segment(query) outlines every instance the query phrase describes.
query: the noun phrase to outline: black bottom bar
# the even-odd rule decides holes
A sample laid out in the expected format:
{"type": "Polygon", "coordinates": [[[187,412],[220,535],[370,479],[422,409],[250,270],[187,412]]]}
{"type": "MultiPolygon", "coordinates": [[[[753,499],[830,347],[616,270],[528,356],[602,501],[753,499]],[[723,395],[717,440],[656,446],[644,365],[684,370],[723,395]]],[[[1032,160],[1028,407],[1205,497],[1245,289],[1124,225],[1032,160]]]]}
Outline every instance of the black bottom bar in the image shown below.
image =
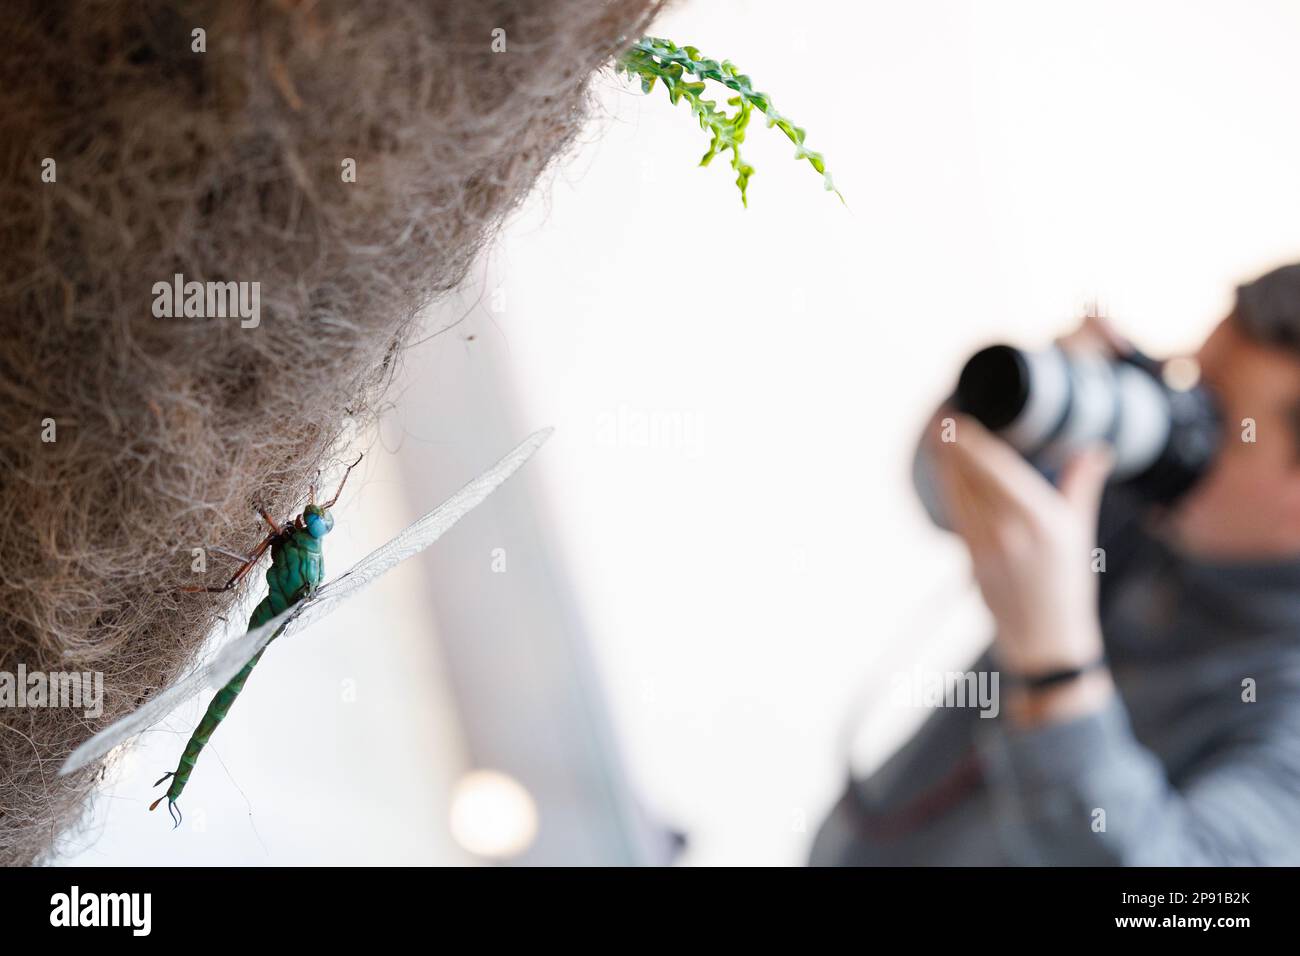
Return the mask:
{"type": "Polygon", "coordinates": [[[49,868],[0,871],[0,935],[11,946],[37,936],[145,938],[200,945],[204,939],[264,944],[268,939],[337,943],[353,935],[372,943],[396,933],[433,930],[423,938],[432,946],[467,931],[483,933],[496,943],[499,933],[531,934],[535,943],[592,938],[623,948],[628,941],[610,931],[612,924],[636,927],[636,936],[666,929],[670,940],[691,926],[735,939],[778,932],[796,942],[815,945],[848,931],[865,948],[898,935],[933,942],[942,937],[987,941],[989,929],[1009,939],[1030,931],[1038,941],[1072,942],[1101,935],[1149,940],[1197,935],[1228,943],[1258,930],[1279,932],[1293,922],[1294,869],[1179,869],[1089,870],[1076,869],[716,870],[696,869],[537,872],[520,869],[137,869],[49,868]]]}

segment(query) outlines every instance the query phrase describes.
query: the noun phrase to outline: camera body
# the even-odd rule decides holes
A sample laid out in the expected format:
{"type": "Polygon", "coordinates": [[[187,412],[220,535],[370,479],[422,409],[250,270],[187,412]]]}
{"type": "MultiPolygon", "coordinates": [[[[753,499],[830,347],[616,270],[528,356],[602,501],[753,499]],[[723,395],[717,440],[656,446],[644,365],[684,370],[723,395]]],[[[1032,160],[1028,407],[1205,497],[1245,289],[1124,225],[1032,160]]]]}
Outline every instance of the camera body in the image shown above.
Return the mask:
{"type": "MultiPolygon", "coordinates": [[[[969,415],[1010,444],[1051,481],[1074,452],[1099,442],[1110,445],[1116,459],[1110,482],[1128,488],[1140,501],[1170,505],[1189,491],[1211,466],[1221,442],[1221,419],[1214,395],[1202,384],[1186,390],[1172,388],[1161,378],[1161,364],[1137,352],[1115,358],[1098,355],[1075,355],[1055,346],[1035,353],[1000,344],[984,348],[967,361],[947,405],[969,415]]],[[[933,521],[947,528],[923,441],[914,462],[914,483],[933,521]]]]}

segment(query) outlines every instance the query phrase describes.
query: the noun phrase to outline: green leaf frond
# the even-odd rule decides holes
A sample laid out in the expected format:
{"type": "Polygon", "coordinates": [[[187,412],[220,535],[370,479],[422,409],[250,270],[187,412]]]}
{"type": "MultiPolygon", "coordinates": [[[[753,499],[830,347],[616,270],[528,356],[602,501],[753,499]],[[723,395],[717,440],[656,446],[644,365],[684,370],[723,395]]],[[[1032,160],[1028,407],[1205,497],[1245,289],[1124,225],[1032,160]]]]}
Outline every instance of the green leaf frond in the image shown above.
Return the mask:
{"type": "Polygon", "coordinates": [[[731,165],[737,174],[736,184],[740,190],[743,203],[747,206],[747,185],[755,170],[741,158],[741,148],[752,113],[756,109],[765,115],[767,128],[777,127],[794,143],[796,160],[806,160],[823,178],[825,189],[836,193],[843,203],[843,197],[835,187],[822,155],[805,147],[806,132],[776,110],[769,95],[755,90],[751,79],[726,60],[721,62],[703,57],[695,47],[678,45],[666,39],[643,37],[622,54],[615,63],[616,69],[639,81],[643,92],[649,93],[659,80],[667,91],[672,105],[684,100],[703,129],[711,133],[709,146],[699,163],[706,167],[720,153],[731,151],[731,165]],[[735,112],[719,109],[716,100],[705,99],[706,79],[720,84],[736,93],[725,102],[735,112]]]}

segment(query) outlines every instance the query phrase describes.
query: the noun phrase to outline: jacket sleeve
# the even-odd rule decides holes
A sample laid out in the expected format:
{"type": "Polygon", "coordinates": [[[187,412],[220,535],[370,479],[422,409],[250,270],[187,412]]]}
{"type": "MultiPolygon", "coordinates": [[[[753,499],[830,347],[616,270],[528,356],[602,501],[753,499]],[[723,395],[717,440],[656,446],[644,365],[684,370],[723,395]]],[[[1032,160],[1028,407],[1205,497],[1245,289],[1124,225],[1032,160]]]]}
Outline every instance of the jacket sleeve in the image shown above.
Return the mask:
{"type": "Polygon", "coordinates": [[[1240,703],[1241,707],[1261,708],[1225,732],[1218,744],[1201,755],[1174,784],[1155,755],[1135,739],[1123,701],[1116,694],[1103,710],[1067,721],[1024,730],[999,719],[977,739],[981,763],[991,794],[999,839],[1016,862],[1034,865],[1294,865],[1300,862],[1300,708],[1294,701],[1266,707],[1263,703],[1240,703]]]}

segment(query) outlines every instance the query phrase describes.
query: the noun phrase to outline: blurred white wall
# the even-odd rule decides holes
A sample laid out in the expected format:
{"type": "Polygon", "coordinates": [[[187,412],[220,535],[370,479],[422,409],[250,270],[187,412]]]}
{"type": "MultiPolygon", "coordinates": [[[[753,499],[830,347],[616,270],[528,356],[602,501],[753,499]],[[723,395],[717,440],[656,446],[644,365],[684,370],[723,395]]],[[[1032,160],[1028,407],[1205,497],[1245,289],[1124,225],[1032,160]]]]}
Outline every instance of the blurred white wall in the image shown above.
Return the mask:
{"type": "MultiPolygon", "coordinates": [[[[890,675],[915,663],[959,665],[983,637],[958,550],[927,526],[906,479],[914,433],[972,348],[994,338],[1038,343],[1068,326],[1086,299],[1097,296],[1149,351],[1190,349],[1227,307],[1234,282],[1300,254],[1300,127],[1294,120],[1300,9],[1290,2],[832,2],[697,0],[676,6],[654,32],[738,63],[826,156],[847,209],[756,118],[745,150],[757,169],[744,210],[724,161],[696,169],[707,138],[658,88],[647,98],[612,76],[598,82],[604,112],[577,153],[511,225],[462,297],[439,311],[435,325],[483,298],[462,325],[427,344],[405,374],[435,377],[446,350],[512,371],[523,433],[542,423],[559,429],[534,467],[555,541],[591,637],[633,778],[653,809],[691,835],[688,863],[797,863],[844,776],[843,721],[855,702],[865,703],[867,762],[895,744],[911,717],[888,711],[890,675]]],[[[337,618],[268,653],[214,744],[225,764],[196,773],[187,812],[205,811],[206,829],[171,831],[144,808],[152,780],[173,765],[199,710],[176,717],[122,768],[122,781],[100,805],[103,835],[78,862],[453,862],[464,859],[445,832],[446,792],[465,762],[417,569],[401,569],[337,618]],[[339,681],[355,676],[362,692],[355,704],[339,704],[339,681]]],[[[336,571],[434,503],[378,453],[346,499],[329,557],[336,571]]],[[[414,423],[440,415],[436,404],[403,410],[387,448],[434,440],[414,423]]]]}
{"type": "Polygon", "coordinates": [[[916,429],[973,347],[995,338],[1039,343],[1064,329],[1094,295],[1151,351],[1191,348],[1226,309],[1234,283],[1300,252],[1300,125],[1294,122],[1300,7],[1286,2],[754,2],[699,0],[678,5],[654,32],[737,62],[825,155],[849,208],[833,199],[780,135],[752,123],[746,153],[758,171],[742,209],[729,167],[695,168],[707,138],[658,88],[647,98],[614,78],[601,83],[608,116],[496,251],[488,274],[501,308],[466,328],[473,347],[503,351],[516,371],[529,419],[557,425],[553,446],[539,463],[637,777],[653,805],[691,833],[693,863],[797,863],[845,773],[837,735],[852,700],[866,688],[868,742],[878,758],[909,719],[887,709],[890,674],[920,658],[935,667],[961,663],[982,638],[981,614],[966,609],[934,635],[916,610],[967,596],[960,553],[928,527],[906,481],[916,429]]]}

